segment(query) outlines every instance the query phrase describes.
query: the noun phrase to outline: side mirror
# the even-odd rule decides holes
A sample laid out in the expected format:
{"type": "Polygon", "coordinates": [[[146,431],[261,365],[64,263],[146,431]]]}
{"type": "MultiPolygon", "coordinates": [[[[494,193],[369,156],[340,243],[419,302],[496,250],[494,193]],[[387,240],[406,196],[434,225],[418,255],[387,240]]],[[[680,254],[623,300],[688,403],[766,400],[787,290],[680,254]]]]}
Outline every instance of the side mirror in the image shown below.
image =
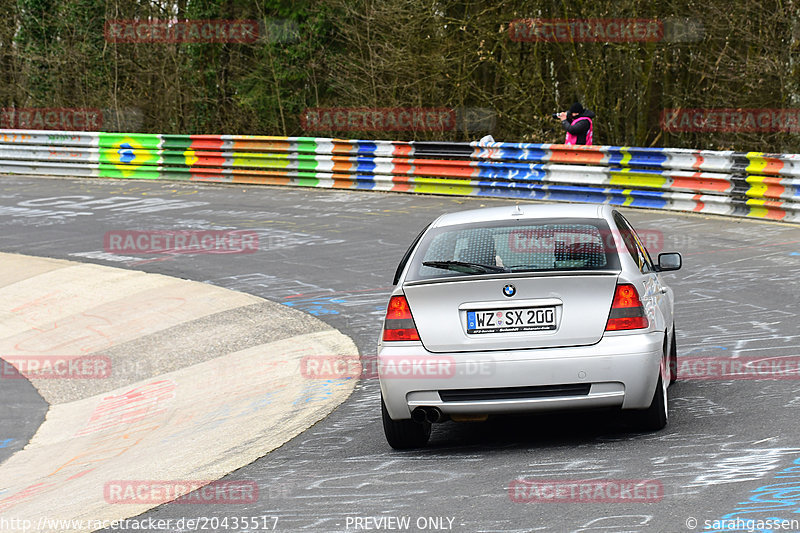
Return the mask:
{"type": "Polygon", "coordinates": [[[682,257],[680,253],[674,252],[669,253],[659,253],[658,260],[657,271],[662,272],[679,270],[682,266],[682,257]]]}

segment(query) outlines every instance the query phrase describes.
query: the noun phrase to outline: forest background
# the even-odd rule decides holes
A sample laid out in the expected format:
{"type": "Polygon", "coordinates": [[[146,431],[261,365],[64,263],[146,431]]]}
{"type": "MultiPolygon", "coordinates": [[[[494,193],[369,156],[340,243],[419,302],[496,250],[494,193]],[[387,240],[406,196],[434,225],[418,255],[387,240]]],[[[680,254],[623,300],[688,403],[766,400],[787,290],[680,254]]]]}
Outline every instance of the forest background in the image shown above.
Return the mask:
{"type": "Polygon", "coordinates": [[[102,131],[323,136],[368,139],[429,140],[475,140],[490,132],[496,140],[515,142],[562,142],[564,132],[551,115],[578,100],[596,112],[595,144],[800,152],[800,0],[680,0],[460,1],[438,0],[169,0],[146,2],[131,0],[0,0],[0,107],[5,112],[29,109],[86,108],[103,110],[102,131]],[[109,37],[109,22],[145,20],[258,20],[260,35],[248,42],[121,42],[109,37]],[[402,109],[451,109],[458,120],[448,129],[339,128],[308,123],[309,111],[334,108],[402,109]],[[641,20],[662,23],[663,34],[658,40],[534,39],[522,20],[641,20]],[[734,110],[779,110],[785,121],[762,132],[730,127],[729,131],[677,131],[665,126],[664,113],[675,109],[734,110]]]}

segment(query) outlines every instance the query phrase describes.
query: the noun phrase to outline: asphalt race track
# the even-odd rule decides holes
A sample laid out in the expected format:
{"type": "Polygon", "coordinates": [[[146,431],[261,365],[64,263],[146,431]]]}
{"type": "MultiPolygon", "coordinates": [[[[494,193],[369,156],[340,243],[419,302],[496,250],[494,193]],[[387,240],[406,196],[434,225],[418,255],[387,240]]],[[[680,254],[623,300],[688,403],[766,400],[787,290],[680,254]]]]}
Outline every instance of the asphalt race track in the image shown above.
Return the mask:
{"type": "MultiPolygon", "coordinates": [[[[124,531],[296,531],[621,532],[675,532],[710,529],[703,525],[733,513],[749,519],[800,518],[800,382],[795,379],[683,380],[670,389],[670,424],[656,434],[634,433],[612,413],[500,418],[481,423],[436,425],[429,447],[419,451],[395,452],[384,442],[376,380],[363,380],[350,398],[326,419],[265,457],[228,475],[227,480],[254,480],[260,488],[257,502],[244,504],[166,504],[138,517],[167,527],[126,527],[124,531]],[[513,502],[508,487],[517,479],[560,480],[655,480],[663,489],[663,497],[651,502],[513,502]],[[233,528],[233,517],[260,519],[233,528]],[[186,520],[200,517],[204,526],[189,527],[186,520]],[[389,517],[408,518],[408,529],[389,517]]],[[[314,315],[353,338],[362,354],[373,354],[395,266],[415,235],[440,213],[514,201],[356,192],[168,183],[4,177],[0,184],[0,251],[67,259],[164,274],[204,282],[256,295],[314,315]],[[244,229],[259,233],[260,250],[253,254],[142,255],[105,253],[104,234],[112,230],[163,230],[167,229],[244,229]]],[[[624,210],[638,229],[664,233],[657,247],[684,254],[684,269],[664,276],[676,293],[679,365],[699,357],[755,357],[800,361],[800,227],[636,210],[624,210]]],[[[41,422],[46,406],[33,389],[21,382],[13,392],[3,384],[0,396],[0,462],[24,445],[41,422]]]]}

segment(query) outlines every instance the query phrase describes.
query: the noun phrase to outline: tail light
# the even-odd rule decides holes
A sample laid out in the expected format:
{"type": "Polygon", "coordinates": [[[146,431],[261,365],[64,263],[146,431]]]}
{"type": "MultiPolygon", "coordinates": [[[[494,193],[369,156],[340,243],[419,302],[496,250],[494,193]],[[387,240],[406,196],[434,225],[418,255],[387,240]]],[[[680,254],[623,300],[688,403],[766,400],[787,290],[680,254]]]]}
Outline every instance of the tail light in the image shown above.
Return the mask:
{"type": "Polygon", "coordinates": [[[612,331],[627,330],[647,328],[649,324],[643,306],[636,289],[633,284],[617,284],[611,310],[609,316],[606,327],[606,331],[612,331]]]}
{"type": "Polygon", "coordinates": [[[388,307],[384,325],[383,341],[400,341],[419,340],[419,336],[411,313],[409,305],[405,296],[399,295],[391,297],[388,307]]]}

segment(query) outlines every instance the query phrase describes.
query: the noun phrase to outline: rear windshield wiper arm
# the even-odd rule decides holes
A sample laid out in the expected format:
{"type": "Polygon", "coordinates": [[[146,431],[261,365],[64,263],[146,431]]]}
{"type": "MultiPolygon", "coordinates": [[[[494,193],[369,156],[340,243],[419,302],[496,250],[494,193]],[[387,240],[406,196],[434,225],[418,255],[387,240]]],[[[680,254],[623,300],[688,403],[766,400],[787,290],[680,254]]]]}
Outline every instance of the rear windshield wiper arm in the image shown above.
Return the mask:
{"type": "Polygon", "coordinates": [[[427,261],[422,263],[425,266],[466,273],[473,273],[476,271],[482,273],[490,273],[509,272],[508,268],[492,265],[487,265],[479,263],[456,261],[427,261]]]}

